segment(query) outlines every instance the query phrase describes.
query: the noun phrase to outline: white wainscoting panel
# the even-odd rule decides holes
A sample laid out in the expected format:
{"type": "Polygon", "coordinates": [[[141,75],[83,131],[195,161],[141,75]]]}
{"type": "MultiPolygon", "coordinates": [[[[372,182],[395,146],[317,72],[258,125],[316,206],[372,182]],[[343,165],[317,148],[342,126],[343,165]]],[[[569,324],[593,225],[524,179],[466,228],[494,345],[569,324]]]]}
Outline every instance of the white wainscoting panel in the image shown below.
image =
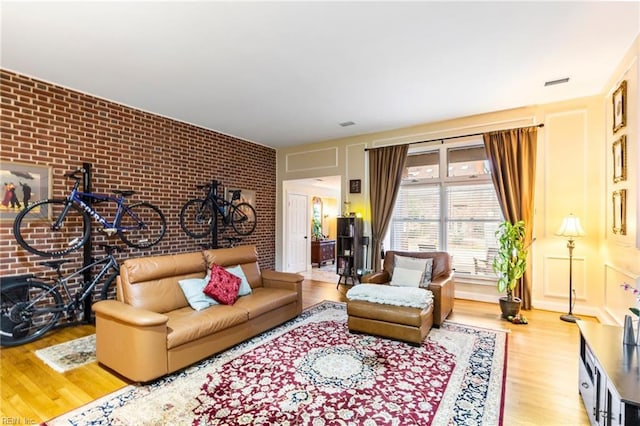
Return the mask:
{"type": "MultiPolygon", "coordinates": [[[[548,255],[544,256],[544,267],[543,296],[545,299],[550,298],[560,298],[566,300],[568,310],[569,290],[569,258],[567,252],[567,256],[562,256],[548,255]]],[[[588,294],[586,284],[586,262],[584,257],[577,257],[573,256],[572,286],[576,294],[576,299],[584,301],[588,299],[588,294]]]]}
{"type": "Polygon", "coordinates": [[[285,168],[286,172],[296,172],[313,170],[334,168],[338,167],[338,147],[330,147],[328,148],[291,153],[286,155],[286,164],[285,168]]]}
{"type": "Polygon", "coordinates": [[[625,271],[611,264],[605,263],[604,281],[603,285],[604,297],[604,309],[606,313],[615,324],[622,325],[625,315],[632,315],[629,308],[637,304],[632,292],[624,290],[621,286],[625,282],[633,286],[637,285],[636,283],[640,278],[639,276],[628,271],[625,271]]]}

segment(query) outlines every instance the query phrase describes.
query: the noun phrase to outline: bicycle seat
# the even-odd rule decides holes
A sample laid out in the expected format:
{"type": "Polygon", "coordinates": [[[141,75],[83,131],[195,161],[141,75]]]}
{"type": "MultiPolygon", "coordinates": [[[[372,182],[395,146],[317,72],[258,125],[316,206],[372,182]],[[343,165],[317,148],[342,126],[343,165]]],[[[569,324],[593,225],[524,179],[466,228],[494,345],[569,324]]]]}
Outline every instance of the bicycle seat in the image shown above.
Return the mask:
{"type": "Polygon", "coordinates": [[[131,190],[113,190],[113,193],[122,195],[122,196],[126,197],[135,194],[135,191],[131,190]]]}
{"type": "Polygon", "coordinates": [[[74,179],[79,180],[82,178],[79,174],[83,174],[87,171],[83,168],[81,168],[74,171],[65,173],[64,175],[65,177],[74,179]]]}
{"type": "Polygon", "coordinates": [[[239,200],[241,196],[241,190],[237,189],[235,190],[228,190],[228,193],[232,194],[232,201],[239,200]]]}
{"type": "Polygon", "coordinates": [[[57,260],[53,260],[45,261],[41,262],[42,265],[47,266],[54,269],[58,269],[62,264],[72,261],[69,259],[55,259],[57,260]]]}

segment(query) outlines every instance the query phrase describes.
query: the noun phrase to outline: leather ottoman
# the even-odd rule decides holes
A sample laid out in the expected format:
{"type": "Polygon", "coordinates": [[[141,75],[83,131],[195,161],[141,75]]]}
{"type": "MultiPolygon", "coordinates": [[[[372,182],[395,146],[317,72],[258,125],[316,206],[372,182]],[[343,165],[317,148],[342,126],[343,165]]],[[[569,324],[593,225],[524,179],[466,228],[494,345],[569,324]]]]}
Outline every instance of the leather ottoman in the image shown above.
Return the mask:
{"type": "Polygon", "coordinates": [[[359,300],[348,300],[347,304],[348,324],[349,331],[365,333],[400,340],[413,344],[420,345],[428,334],[433,325],[433,303],[422,309],[414,307],[398,306],[359,300]]]}

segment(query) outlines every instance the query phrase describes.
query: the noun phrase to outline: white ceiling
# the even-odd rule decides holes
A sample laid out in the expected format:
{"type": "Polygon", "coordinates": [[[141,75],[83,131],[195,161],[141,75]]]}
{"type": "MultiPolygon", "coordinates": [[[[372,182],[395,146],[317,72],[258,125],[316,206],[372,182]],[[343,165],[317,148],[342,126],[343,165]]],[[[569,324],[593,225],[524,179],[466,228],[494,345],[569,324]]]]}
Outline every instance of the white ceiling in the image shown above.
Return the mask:
{"type": "Polygon", "coordinates": [[[636,2],[302,2],[58,2],[1,1],[1,67],[131,106],[274,147],[288,146],[488,112],[598,94],[640,30],[640,4],[636,2]],[[569,83],[545,88],[544,81],[570,77],[569,83]],[[355,126],[339,127],[343,121],[354,121],[355,126]]]}

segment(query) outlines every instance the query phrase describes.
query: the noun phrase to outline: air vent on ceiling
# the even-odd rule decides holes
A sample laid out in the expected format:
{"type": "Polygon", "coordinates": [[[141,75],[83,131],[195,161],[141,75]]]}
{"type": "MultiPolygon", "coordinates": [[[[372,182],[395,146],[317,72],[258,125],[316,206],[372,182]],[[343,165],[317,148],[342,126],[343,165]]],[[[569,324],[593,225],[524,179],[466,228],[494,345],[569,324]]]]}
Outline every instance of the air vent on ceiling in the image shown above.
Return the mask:
{"type": "Polygon", "coordinates": [[[546,81],[544,84],[545,87],[550,86],[567,83],[569,80],[568,76],[567,78],[558,79],[549,81],[546,81]]]}
{"type": "Polygon", "coordinates": [[[338,124],[342,127],[346,127],[350,126],[355,125],[355,122],[351,121],[345,121],[338,124]]]}

